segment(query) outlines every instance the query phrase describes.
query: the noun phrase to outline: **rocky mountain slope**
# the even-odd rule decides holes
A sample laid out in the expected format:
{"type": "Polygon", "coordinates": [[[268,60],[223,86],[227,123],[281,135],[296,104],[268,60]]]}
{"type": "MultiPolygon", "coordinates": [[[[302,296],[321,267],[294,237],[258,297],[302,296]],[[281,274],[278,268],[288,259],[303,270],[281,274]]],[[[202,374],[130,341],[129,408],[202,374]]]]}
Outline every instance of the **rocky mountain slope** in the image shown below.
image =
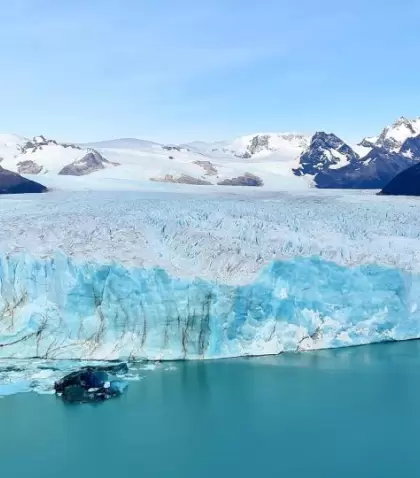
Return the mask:
{"type": "Polygon", "coordinates": [[[51,139],[47,139],[43,136],[36,136],[32,140],[16,135],[0,135],[0,161],[2,166],[10,170],[23,174],[34,174],[39,175],[51,173],[56,174],[85,175],[104,168],[116,166],[116,164],[109,161],[98,152],[92,149],[85,148],[71,143],[60,143],[51,139]]]}
{"type": "Polygon", "coordinates": [[[334,134],[329,134],[322,132],[318,132],[313,135],[309,147],[299,156],[299,167],[293,171],[297,176],[308,175],[315,175],[322,171],[326,170],[339,168],[355,162],[359,159],[358,154],[348,145],[334,134]]]}
{"type": "Polygon", "coordinates": [[[326,169],[315,176],[314,181],[316,187],[321,188],[366,189],[380,189],[392,179],[397,174],[413,164],[412,160],[400,154],[386,151],[379,148],[374,148],[366,157],[356,160],[341,168],[337,169],[326,169]]]}
{"type": "Polygon", "coordinates": [[[349,188],[372,189],[381,189],[398,174],[411,166],[420,160],[420,118],[409,120],[405,118],[401,118],[392,125],[384,129],[378,137],[366,138],[359,144],[366,148],[371,148],[367,155],[352,160],[346,165],[337,169],[333,167],[325,169],[314,177],[314,185],[319,188],[349,188]]]}

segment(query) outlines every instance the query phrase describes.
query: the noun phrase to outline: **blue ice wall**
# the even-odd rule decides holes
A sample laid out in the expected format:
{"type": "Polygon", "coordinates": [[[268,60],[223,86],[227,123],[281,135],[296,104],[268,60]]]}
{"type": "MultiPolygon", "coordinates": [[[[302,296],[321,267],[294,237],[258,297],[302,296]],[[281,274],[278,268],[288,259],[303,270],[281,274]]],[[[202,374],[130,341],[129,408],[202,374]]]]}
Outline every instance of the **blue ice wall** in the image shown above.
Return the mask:
{"type": "Polygon", "coordinates": [[[191,359],[273,354],[290,351],[349,346],[391,340],[402,340],[420,337],[420,280],[418,275],[378,265],[367,265],[351,268],[316,258],[298,258],[270,263],[248,286],[232,286],[199,279],[183,279],[172,277],[162,269],[127,269],[116,264],[104,265],[76,262],[62,255],[42,260],[26,255],[0,257],[0,357],[100,359],[191,359]]]}

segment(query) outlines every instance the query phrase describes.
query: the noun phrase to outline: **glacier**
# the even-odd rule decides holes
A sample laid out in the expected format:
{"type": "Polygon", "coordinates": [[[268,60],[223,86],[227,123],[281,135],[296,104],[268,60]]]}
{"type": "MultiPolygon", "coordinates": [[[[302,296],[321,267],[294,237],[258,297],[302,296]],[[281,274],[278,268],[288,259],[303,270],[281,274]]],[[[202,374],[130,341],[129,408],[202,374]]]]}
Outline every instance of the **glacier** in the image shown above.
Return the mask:
{"type": "Polygon", "coordinates": [[[60,254],[48,259],[37,259],[26,254],[0,258],[0,358],[23,358],[98,360],[159,360],[204,359],[271,354],[293,351],[339,347],[391,340],[401,340],[420,337],[420,275],[384,266],[368,265],[347,268],[316,257],[274,261],[265,267],[250,284],[233,286],[201,279],[183,279],[171,276],[162,268],[127,268],[117,265],[100,265],[93,263],[80,263],[60,254]]]}
{"type": "Polygon", "coordinates": [[[55,190],[65,184],[56,182],[46,195],[2,197],[0,239],[0,396],[26,391],[53,393],[53,381],[83,365],[110,360],[129,360],[133,379],[139,379],[147,368],[174,367],[165,361],[184,359],[212,359],[352,346],[387,341],[420,338],[420,220],[418,199],[378,197],[371,192],[343,191],[274,192],[235,188],[220,192],[218,188],[129,183],[142,191],[117,190],[113,191],[55,190]]]}
{"type": "Polygon", "coordinates": [[[241,189],[221,194],[210,189],[175,189],[139,192],[53,192],[42,197],[3,198],[0,239],[0,359],[87,360],[143,360],[211,359],[351,346],[384,341],[420,338],[420,221],[416,199],[377,197],[371,193],[314,191],[302,193],[249,192],[241,189]]]}

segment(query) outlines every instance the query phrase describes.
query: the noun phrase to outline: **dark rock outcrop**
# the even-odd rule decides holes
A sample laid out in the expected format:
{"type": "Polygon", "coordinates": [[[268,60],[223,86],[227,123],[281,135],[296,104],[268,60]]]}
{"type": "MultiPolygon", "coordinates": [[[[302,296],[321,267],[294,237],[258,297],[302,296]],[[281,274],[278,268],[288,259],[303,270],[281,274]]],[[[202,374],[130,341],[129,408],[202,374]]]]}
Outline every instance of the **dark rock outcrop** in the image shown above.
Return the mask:
{"type": "Polygon", "coordinates": [[[64,167],[59,173],[59,175],[65,175],[80,176],[89,174],[99,170],[105,169],[105,165],[110,165],[117,166],[119,163],[112,163],[104,158],[98,151],[92,150],[80,159],[64,167]]]}
{"type": "Polygon", "coordinates": [[[34,181],[26,179],[17,173],[10,171],[0,167],[0,194],[16,194],[39,193],[43,193],[47,191],[46,187],[34,181]]]}
{"type": "Polygon", "coordinates": [[[387,195],[397,195],[416,196],[420,196],[420,163],[418,163],[406,169],[401,172],[392,179],[382,190],[380,194],[387,195]]]}
{"type": "Polygon", "coordinates": [[[17,168],[19,173],[22,174],[38,174],[42,171],[43,167],[31,160],[26,160],[18,163],[17,164],[17,168]]]}
{"type": "Polygon", "coordinates": [[[65,148],[70,148],[78,150],[82,149],[80,146],[72,144],[66,143],[59,143],[54,140],[45,138],[45,136],[42,135],[34,137],[32,140],[26,142],[23,146],[20,147],[20,152],[23,154],[27,154],[34,153],[39,150],[43,150],[44,147],[52,145],[57,146],[62,146],[65,148]]]}
{"type": "Polygon", "coordinates": [[[250,143],[247,147],[248,152],[250,156],[266,150],[270,150],[269,145],[270,136],[268,135],[258,135],[254,137],[253,137],[250,143]]]}
{"type": "Polygon", "coordinates": [[[227,186],[247,186],[260,187],[264,184],[262,179],[250,173],[245,173],[244,175],[240,176],[230,179],[226,179],[217,183],[218,185],[227,186]]]}
{"type": "Polygon", "coordinates": [[[150,178],[151,181],[156,182],[161,182],[181,184],[200,185],[211,185],[211,183],[202,179],[193,177],[185,174],[182,174],[178,177],[168,174],[162,177],[150,178]]]}
{"type": "Polygon", "coordinates": [[[181,152],[182,148],[178,146],[168,145],[164,145],[163,144],[162,149],[169,151],[174,151],[181,152]]]}
{"type": "Polygon", "coordinates": [[[209,161],[208,161],[197,160],[192,163],[201,167],[205,170],[207,176],[217,175],[218,173],[218,171],[214,165],[209,161]]]}
{"type": "Polygon", "coordinates": [[[78,371],[70,373],[54,384],[56,394],[62,397],[64,401],[71,403],[83,403],[104,401],[110,398],[120,396],[124,391],[127,385],[125,381],[120,378],[129,371],[127,364],[119,364],[110,366],[100,367],[87,366],[82,368],[78,371]]]}
{"type": "Polygon", "coordinates": [[[314,175],[320,172],[328,169],[338,164],[344,159],[350,164],[359,160],[358,154],[348,145],[334,134],[330,134],[323,132],[318,132],[313,135],[309,148],[301,154],[299,162],[300,164],[299,168],[292,170],[296,176],[309,175],[314,175]]]}
{"type": "Polygon", "coordinates": [[[393,153],[380,148],[374,148],[369,154],[359,161],[355,161],[341,168],[325,170],[317,174],[314,178],[315,185],[319,188],[368,189],[381,189],[399,173],[413,164],[413,160],[399,153],[393,153]]]}

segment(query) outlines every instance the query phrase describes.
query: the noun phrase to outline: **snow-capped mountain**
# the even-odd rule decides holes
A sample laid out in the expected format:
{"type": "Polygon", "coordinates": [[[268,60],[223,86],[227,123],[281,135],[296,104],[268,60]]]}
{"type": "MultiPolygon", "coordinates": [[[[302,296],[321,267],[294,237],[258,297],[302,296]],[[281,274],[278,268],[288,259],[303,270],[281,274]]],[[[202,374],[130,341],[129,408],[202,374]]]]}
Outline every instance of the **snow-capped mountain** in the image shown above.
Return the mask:
{"type": "Polygon", "coordinates": [[[116,168],[94,173],[94,177],[111,178],[181,184],[251,186],[277,188],[307,188],[310,182],[303,178],[296,178],[292,169],[299,166],[299,156],[311,139],[303,135],[289,134],[277,134],[275,135],[253,135],[239,138],[229,142],[209,143],[199,142],[176,145],[161,144],[128,138],[87,144],[83,147],[93,147],[109,160],[121,164],[116,168]]]}
{"type": "Polygon", "coordinates": [[[367,156],[359,160],[354,161],[343,167],[338,169],[329,168],[321,172],[314,177],[314,183],[317,188],[351,189],[380,189],[385,185],[397,174],[414,164],[414,161],[398,153],[390,152],[380,148],[374,148],[367,156]]]}
{"type": "Polygon", "coordinates": [[[43,136],[36,136],[32,140],[16,135],[0,135],[0,157],[2,167],[8,170],[17,172],[21,174],[48,174],[81,175],[89,174],[95,171],[109,167],[116,166],[116,164],[109,161],[96,151],[92,149],[88,149],[71,143],[60,143],[51,139],[47,139],[43,136]]]}
{"type": "Polygon", "coordinates": [[[355,147],[347,143],[333,133],[319,131],[312,135],[297,133],[261,133],[242,136],[233,140],[208,143],[199,141],[185,144],[164,144],[133,138],[121,138],[86,144],[61,143],[43,136],[35,136],[32,140],[16,135],[0,135],[0,151],[1,167],[26,175],[49,176],[85,176],[100,181],[134,181],[202,185],[221,185],[265,187],[271,189],[307,188],[311,186],[347,188],[360,187],[383,187],[392,175],[420,160],[420,118],[412,120],[401,118],[386,128],[378,136],[368,137],[355,147]]]}
{"type": "Polygon", "coordinates": [[[300,155],[299,162],[299,167],[293,171],[297,176],[310,175],[314,175],[327,169],[337,169],[345,166],[360,159],[357,153],[347,144],[335,135],[322,132],[316,132],[312,138],[309,147],[300,155]]]}
{"type": "Polygon", "coordinates": [[[404,117],[401,117],[390,126],[383,129],[379,136],[368,137],[362,140],[360,144],[361,146],[373,148],[373,147],[377,147],[385,149],[391,152],[399,152],[404,142],[408,139],[420,135],[420,117],[411,120],[404,117]]]}
{"type": "Polygon", "coordinates": [[[254,157],[266,157],[275,154],[286,160],[296,159],[300,155],[303,150],[307,148],[311,139],[311,135],[306,135],[299,133],[259,133],[242,136],[230,141],[224,141],[212,143],[198,142],[189,143],[185,146],[193,150],[198,151],[215,156],[219,155],[226,156],[231,156],[243,159],[250,159],[254,157]]]}
{"type": "Polygon", "coordinates": [[[344,188],[377,189],[383,188],[387,184],[398,174],[420,161],[420,118],[410,120],[402,117],[390,126],[385,128],[379,136],[364,139],[359,146],[369,149],[367,154],[343,167],[337,169],[333,167],[327,168],[314,177],[314,185],[319,188],[344,188]]]}

